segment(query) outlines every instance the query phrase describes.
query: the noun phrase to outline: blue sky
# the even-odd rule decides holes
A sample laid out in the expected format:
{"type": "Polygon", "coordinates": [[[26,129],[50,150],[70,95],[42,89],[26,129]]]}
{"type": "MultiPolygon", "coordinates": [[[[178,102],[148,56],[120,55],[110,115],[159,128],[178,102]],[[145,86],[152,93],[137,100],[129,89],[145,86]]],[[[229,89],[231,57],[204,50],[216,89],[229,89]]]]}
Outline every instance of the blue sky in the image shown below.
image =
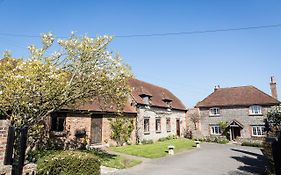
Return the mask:
{"type": "MultiPolygon", "coordinates": [[[[273,24],[281,24],[281,1],[273,0],[237,0],[233,1],[217,0],[144,0],[140,1],[134,0],[111,1],[107,0],[102,1],[46,0],[0,0],[0,33],[7,33],[31,35],[38,35],[44,32],[52,32],[57,36],[68,36],[72,30],[80,34],[86,34],[93,36],[108,34],[113,35],[147,34],[228,28],[232,28],[273,24]]],[[[131,66],[134,73],[137,78],[169,89],[181,99],[187,107],[191,107],[211,93],[215,85],[226,87],[245,85],[253,85],[270,94],[269,84],[270,76],[275,75],[277,82],[281,82],[281,27],[265,29],[223,32],[187,35],[156,37],[115,38],[110,46],[110,50],[119,52],[127,63],[131,66]]],[[[26,48],[31,43],[40,44],[39,38],[33,37],[13,37],[0,34],[0,52],[10,49],[15,57],[27,56],[28,52],[26,48]]],[[[279,83],[278,90],[281,96],[281,83],[279,83]]]]}

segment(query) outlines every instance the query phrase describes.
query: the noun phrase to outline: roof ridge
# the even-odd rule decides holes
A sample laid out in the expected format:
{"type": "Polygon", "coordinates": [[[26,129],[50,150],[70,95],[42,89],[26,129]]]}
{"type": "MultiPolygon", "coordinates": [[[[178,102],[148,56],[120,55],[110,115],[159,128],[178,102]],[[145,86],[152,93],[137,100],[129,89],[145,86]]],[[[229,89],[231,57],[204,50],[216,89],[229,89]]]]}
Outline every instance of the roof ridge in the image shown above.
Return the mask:
{"type": "Polygon", "coordinates": [[[243,85],[241,86],[237,86],[229,87],[225,87],[217,89],[217,90],[224,89],[238,88],[247,87],[256,87],[252,85],[243,85]]]}

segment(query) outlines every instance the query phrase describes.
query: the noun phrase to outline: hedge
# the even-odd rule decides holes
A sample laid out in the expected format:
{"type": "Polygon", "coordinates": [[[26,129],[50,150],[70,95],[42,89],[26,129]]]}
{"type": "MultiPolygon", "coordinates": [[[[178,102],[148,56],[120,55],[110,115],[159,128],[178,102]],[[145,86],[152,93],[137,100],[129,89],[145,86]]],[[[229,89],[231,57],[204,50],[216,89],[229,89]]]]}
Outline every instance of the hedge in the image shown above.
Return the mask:
{"type": "Polygon", "coordinates": [[[37,164],[38,168],[38,175],[100,175],[100,162],[96,156],[92,154],[76,151],[61,151],[63,152],[58,152],[55,154],[51,154],[44,157],[38,160],[37,164]]]}

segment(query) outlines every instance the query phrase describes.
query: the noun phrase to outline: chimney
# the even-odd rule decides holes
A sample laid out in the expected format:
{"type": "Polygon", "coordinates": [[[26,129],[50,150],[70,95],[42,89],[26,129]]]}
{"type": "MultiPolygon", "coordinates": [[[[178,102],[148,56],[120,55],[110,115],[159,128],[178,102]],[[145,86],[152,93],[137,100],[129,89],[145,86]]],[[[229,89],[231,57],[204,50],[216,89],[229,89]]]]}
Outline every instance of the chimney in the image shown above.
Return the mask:
{"type": "Polygon", "coordinates": [[[271,76],[271,80],[270,85],[272,97],[276,99],[277,100],[278,99],[277,92],[276,81],[274,76],[271,76]]]}
{"type": "Polygon", "coordinates": [[[218,85],[214,87],[214,91],[218,90],[219,88],[220,90],[220,85],[218,85]]]}

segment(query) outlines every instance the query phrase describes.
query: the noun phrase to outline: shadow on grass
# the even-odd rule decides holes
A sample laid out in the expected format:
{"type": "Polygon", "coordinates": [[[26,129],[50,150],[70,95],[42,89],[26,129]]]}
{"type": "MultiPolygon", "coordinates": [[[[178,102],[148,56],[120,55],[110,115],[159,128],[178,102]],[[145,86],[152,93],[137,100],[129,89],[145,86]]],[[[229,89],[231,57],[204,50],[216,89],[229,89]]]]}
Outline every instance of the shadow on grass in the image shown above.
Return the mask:
{"type": "Polygon", "coordinates": [[[101,159],[105,161],[113,159],[117,157],[117,155],[113,154],[111,154],[103,150],[99,149],[93,149],[91,150],[86,150],[82,151],[85,152],[90,153],[95,155],[101,159]]]}
{"type": "Polygon", "coordinates": [[[243,166],[238,167],[238,171],[234,171],[228,173],[232,175],[247,174],[265,174],[265,172],[266,166],[265,168],[266,162],[265,157],[259,154],[251,152],[245,150],[235,149],[231,148],[233,149],[230,150],[242,153],[247,155],[236,156],[232,156],[231,158],[244,164],[243,165],[243,166]]]}

